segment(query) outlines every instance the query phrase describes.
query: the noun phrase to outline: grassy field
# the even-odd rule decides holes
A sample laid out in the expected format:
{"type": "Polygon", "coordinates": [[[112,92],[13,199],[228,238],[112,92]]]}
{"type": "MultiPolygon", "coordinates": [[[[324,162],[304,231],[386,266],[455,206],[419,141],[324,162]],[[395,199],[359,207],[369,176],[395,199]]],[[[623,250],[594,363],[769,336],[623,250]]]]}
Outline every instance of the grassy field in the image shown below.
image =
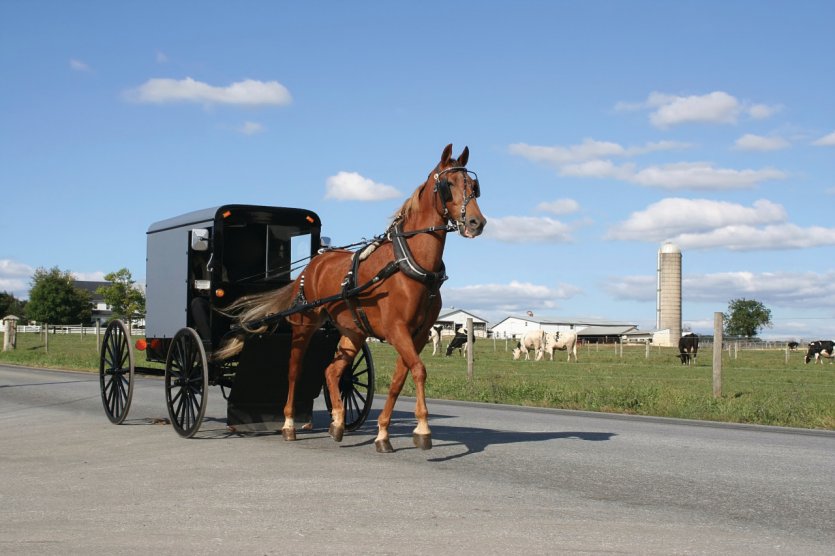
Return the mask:
{"type": "MultiPolygon", "coordinates": [[[[473,382],[468,381],[466,360],[456,354],[450,358],[423,353],[428,368],[427,395],[433,398],[586,410],[733,422],[835,430],[835,365],[804,365],[802,352],[791,352],[788,364],[781,350],[744,350],[732,359],[726,351],[723,356],[723,397],[716,399],[712,396],[712,352],[704,350],[695,366],[681,366],[673,349],[653,348],[648,359],[644,347],[624,346],[622,358],[613,346],[582,345],[579,350],[579,363],[566,363],[564,353],[558,353],[555,361],[513,361],[504,341],[487,340],[476,343],[473,382]]],[[[19,334],[17,351],[0,353],[0,362],[42,367],[97,371],[98,361],[95,336],[54,335],[49,338],[49,354],[44,353],[43,337],[38,334],[19,334]]],[[[382,397],[387,390],[396,355],[391,345],[370,343],[377,375],[377,395],[382,397]]],[[[413,395],[412,381],[408,380],[403,395],[413,395]]],[[[144,365],[144,356],[137,351],[137,364],[144,365]]]]}

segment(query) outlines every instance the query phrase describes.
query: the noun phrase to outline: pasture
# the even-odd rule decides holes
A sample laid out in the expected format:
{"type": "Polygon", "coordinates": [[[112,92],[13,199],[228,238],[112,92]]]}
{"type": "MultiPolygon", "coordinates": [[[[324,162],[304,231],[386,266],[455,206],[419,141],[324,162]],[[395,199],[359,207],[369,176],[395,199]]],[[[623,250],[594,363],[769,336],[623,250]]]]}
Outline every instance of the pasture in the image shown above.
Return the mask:
{"type": "MultiPolygon", "coordinates": [[[[835,430],[835,365],[804,365],[802,351],[790,352],[788,364],[783,350],[740,350],[735,358],[723,353],[723,396],[717,400],[712,397],[712,350],[706,345],[693,366],[681,366],[675,349],[653,347],[647,359],[644,346],[624,346],[622,358],[613,345],[583,345],[578,348],[579,363],[566,363],[564,352],[557,352],[554,361],[513,361],[504,341],[480,340],[475,344],[474,381],[468,383],[466,359],[456,354],[450,357],[431,356],[431,346],[422,353],[428,369],[427,397],[435,398],[707,420],[835,430]]],[[[0,362],[42,367],[98,371],[98,358],[95,335],[50,335],[48,354],[44,353],[42,336],[37,333],[18,334],[18,350],[0,353],[0,362]]],[[[370,342],[377,375],[377,397],[384,398],[397,354],[389,344],[370,342]]],[[[414,395],[411,380],[407,380],[403,395],[414,395]]],[[[137,365],[147,365],[142,354],[136,351],[137,365]]]]}

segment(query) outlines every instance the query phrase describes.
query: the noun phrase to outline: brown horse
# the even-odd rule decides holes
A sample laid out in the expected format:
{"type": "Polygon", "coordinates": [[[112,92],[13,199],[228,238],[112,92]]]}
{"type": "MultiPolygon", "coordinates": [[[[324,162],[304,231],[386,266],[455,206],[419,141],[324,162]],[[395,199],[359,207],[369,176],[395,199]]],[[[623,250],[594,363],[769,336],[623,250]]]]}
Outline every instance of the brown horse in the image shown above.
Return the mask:
{"type": "MultiPolygon", "coordinates": [[[[421,449],[431,449],[431,435],[425,398],[426,368],[419,355],[427,341],[441,307],[440,287],[446,278],[442,259],[447,231],[458,231],[463,237],[474,238],[481,234],[486,223],[476,200],[480,192],[478,181],[466,168],[469,152],[468,147],[454,160],[451,143],[443,151],[440,161],[423,184],[418,187],[397,213],[384,238],[355,253],[347,250],[331,250],[315,256],[294,282],[281,289],[240,300],[233,307],[238,321],[251,333],[265,330],[247,328],[245,324],[296,307],[304,309],[287,317],[292,327],[289,369],[289,395],[284,409],[285,421],[281,432],[286,440],[295,440],[294,405],[295,383],[301,371],[303,358],[312,337],[325,320],[330,320],[342,334],[335,356],[324,373],[333,412],[329,433],[337,441],[341,441],[344,431],[344,410],[339,389],[340,376],[351,365],[367,337],[375,337],[391,344],[399,354],[386,403],[378,419],[378,434],[374,442],[378,452],[392,452],[388,429],[393,409],[409,370],[415,383],[417,427],[413,430],[413,442],[421,449]]],[[[215,358],[224,359],[241,351],[244,340],[235,337],[215,352],[215,358]]]]}

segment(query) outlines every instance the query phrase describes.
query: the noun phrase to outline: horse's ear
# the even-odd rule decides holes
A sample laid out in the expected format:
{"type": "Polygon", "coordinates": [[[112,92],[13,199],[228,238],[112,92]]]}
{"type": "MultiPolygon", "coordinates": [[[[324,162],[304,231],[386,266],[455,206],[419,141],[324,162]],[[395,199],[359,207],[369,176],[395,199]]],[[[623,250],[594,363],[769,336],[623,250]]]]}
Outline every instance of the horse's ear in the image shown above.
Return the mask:
{"type": "Polygon", "coordinates": [[[442,167],[448,163],[451,157],[452,151],[452,144],[448,144],[445,148],[442,154],[441,159],[440,165],[442,167]]]}
{"type": "Polygon", "coordinates": [[[465,146],[464,149],[458,158],[458,165],[462,167],[466,166],[468,159],[469,155],[469,151],[467,146],[465,146]]]}

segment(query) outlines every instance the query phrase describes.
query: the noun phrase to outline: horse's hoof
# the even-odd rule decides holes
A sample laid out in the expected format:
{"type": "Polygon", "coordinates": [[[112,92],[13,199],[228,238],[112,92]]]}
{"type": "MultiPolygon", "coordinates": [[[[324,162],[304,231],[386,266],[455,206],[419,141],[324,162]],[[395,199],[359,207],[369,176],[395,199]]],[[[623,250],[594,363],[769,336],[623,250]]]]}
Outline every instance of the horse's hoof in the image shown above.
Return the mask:
{"type": "Polygon", "coordinates": [[[375,448],[378,453],[393,453],[394,451],[390,442],[387,438],[383,440],[375,440],[375,448]]]}
{"type": "Polygon", "coordinates": [[[301,426],[302,430],[313,430],[313,423],[311,422],[307,422],[309,423],[305,423],[302,427],[301,426]]]}
{"type": "Polygon", "coordinates": [[[337,442],[341,442],[343,438],[344,430],[344,426],[337,426],[332,423],[329,427],[329,435],[337,442]]]}
{"type": "Polygon", "coordinates": [[[296,439],[296,434],[295,429],[287,428],[283,428],[282,431],[282,435],[285,441],[295,441],[296,439]]]}
{"type": "Polygon", "coordinates": [[[413,442],[416,447],[422,450],[428,450],[432,448],[431,434],[423,434],[413,433],[413,442]]]}

